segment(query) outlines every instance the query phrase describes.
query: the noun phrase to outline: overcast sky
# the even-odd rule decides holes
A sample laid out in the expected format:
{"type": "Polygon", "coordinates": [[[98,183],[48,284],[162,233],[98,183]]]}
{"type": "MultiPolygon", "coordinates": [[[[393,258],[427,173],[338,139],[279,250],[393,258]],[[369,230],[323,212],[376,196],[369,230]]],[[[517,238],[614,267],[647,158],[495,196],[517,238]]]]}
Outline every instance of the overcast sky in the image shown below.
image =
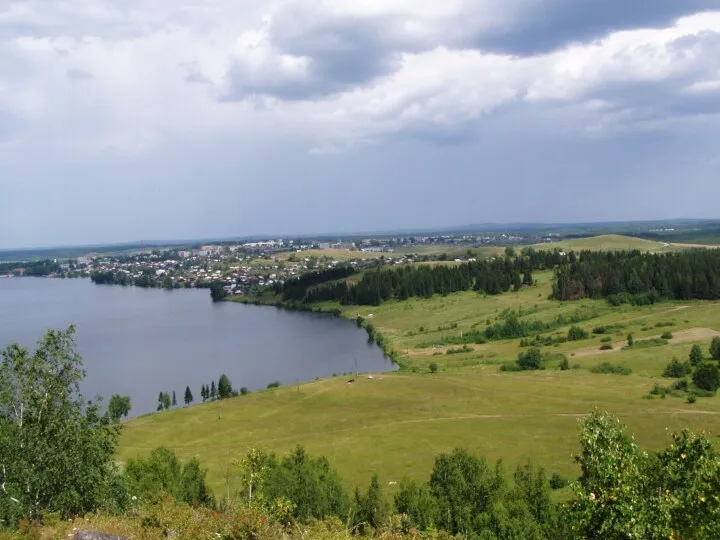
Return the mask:
{"type": "Polygon", "coordinates": [[[720,217],[720,0],[268,0],[0,0],[0,248],[206,237],[430,227],[486,222],[627,220],[678,217],[720,217]]]}

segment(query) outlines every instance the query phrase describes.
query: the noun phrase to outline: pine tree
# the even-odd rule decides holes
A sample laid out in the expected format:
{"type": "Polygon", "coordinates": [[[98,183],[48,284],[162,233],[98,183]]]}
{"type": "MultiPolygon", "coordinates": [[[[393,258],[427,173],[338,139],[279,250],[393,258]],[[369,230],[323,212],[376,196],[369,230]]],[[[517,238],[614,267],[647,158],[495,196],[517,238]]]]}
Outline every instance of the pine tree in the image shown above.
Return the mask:
{"type": "Polygon", "coordinates": [[[720,361],[720,337],[714,337],[711,343],[709,351],[710,355],[712,359],[720,361]]]}
{"type": "Polygon", "coordinates": [[[230,381],[228,377],[223,373],[219,378],[217,391],[219,399],[225,399],[232,396],[232,386],[230,381]]]}
{"type": "Polygon", "coordinates": [[[177,404],[176,398],[176,394],[175,391],[173,391],[172,396],[172,405],[174,408],[177,404]]]}
{"type": "Polygon", "coordinates": [[[217,394],[216,388],[215,381],[212,381],[211,383],[210,394],[210,399],[213,400],[214,400],[217,394]]]}
{"type": "Polygon", "coordinates": [[[157,411],[162,411],[164,407],[164,393],[162,392],[160,392],[158,398],[158,402],[157,411]]]}
{"type": "Polygon", "coordinates": [[[184,401],[186,405],[189,405],[193,400],[193,396],[189,386],[186,386],[185,394],[184,397],[184,401]]]}
{"type": "Polygon", "coordinates": [[[689,360],[691,365],[695,366],[701,363],[703,359],[703,355],[702,350],[700,346],[696,344],[692,348],[689,356],[689,360]]]}

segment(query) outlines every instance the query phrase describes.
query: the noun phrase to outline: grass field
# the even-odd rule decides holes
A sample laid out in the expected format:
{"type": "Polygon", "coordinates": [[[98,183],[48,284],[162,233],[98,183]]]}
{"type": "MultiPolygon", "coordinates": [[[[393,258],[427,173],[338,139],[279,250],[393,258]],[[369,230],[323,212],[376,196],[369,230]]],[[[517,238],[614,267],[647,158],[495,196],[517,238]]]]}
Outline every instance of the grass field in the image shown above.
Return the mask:
{"type": "MultiPolygon", "coordinates": [[[[577,451],[577,419],[596,408],[617,413],[644,447],[659,448],[669,443],[669,431],[685,427],[710,433],[717,443],[720,432],[720,397],[700,398],[694,405],[674,397],[647,399],[654,383],[669,384],[660,374],[673,355],[685,360],[693,343],[700,343],[705,350],[720,328],[720,304],[707,302],[669,303],[646,307],[611,307],[604,301],[557,302],[548,300],[552,275],[548,272],[535,274],[536,286],[490,298],[471,291],[403,302],[391,301],[377,307],[341,306],[344,316],[353,320],[358,314],[371,321],[401,355],[407,372],[360,377],[351,385],[344,377],[262,392],[220,402],[146,416],[129,421],[122,437],[119,459],[123,460],[165,444],[184,458],[197,456],[209,470],[209,478],[215,490],[224,491],[225,476],[233,460],[255,445],[284,454],[300,443],[314,454],[326,455],[341,473],[349,488],[365,484],[374,471],[386,482],[396,482],[407,476],[420,479],[427,478],[435,455],[461,445],[493,459],[502,458],[510,469],[528,457],[552,471],[571,476],[577,473],[571,454],[577,451]],[[541,372],[502,373],[497,364],[515,359],[520,349],[518,339],[473,345],[470,351],[447,355],[448,347],[434,348],[445,336],[455,336],[499,322],[507,309],[518,310],[521,319],[555,320],[559,315],[583,314],[587,319],[577,324],[589,331],[598,326],[615,325],[611,333],[543,348],[544,353],[563,353],[575,369],[558,371],[556,358],[541,372]],[[654,338],[669,330],[675,336],[664,345],[646,348],[621,349],[628,331],[638,340],[654,338]],[[589,369],[605,361],[629,367],[634,372],[628,376],[593,374],[589,369]],[[604,336],[614,344],[613,351],[599,351],[604,336]],[[436,361],[440,371],[430,375],[428,365],[436,361]]],[[[568,325],[555,327],[556,335],[567,335],[568,325]]]]}
{"type": "Polygon", "coordinates": [[[532,246],[538,249],[559,248],[568,251],[572,250],[577,251],[585,250],[600,251],[628,250],[635,249],[643,251],[653,252],[666,251],[670,249],[665,243],[627,236],[611,234],[585,238],[569,239],[556,242],[539,244],[532,246]]]}

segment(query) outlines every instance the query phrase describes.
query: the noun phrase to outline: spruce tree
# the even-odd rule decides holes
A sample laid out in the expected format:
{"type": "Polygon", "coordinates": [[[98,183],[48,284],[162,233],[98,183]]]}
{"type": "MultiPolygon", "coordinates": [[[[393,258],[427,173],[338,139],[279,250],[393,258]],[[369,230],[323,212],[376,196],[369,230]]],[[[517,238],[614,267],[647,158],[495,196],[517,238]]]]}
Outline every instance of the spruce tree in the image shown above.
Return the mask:
{"type": "Polygon", "coordinates": [[[691,365],[695,366],[701,363],[703,359],[703,355],[701,347],[695,343],[692,348],[689,356],[689,360],[691,365]]]}
{"type": "Polygon", "coordinates": [[[174,408],[177,404],[176,398],[176,394],[175,391],[173,391],[172,396],[172,405],[174,408]]]}
{"type": "Polygon", "coordinates": [[[193,400],[193,396],[189,386],[186,386],[185,394],[184,397],[184,401],[186,405],[189,405],[193,400]]]}
{"type": "Polygon", "coordinates": [[[217,394],[216,388],[215,381],[212,381],[211,383],[210,394],[210,399],[213,400],[214,400],[217,394]]]}
{"type": "Polygon", "coordinates": [[[714,337],[711,343],[709,351],[710,353],[710,357],[715,360],[720,361],[720,337],[714,337]]]}
{"type": "Polygon", "coordinates": [[[228,377],[224,374],[222,374],[219,379],[218,384],[218,389],[217,387],[218,395],[219,399],[225,399],[232,396],[232,386],[230,381],[228,377]]]}

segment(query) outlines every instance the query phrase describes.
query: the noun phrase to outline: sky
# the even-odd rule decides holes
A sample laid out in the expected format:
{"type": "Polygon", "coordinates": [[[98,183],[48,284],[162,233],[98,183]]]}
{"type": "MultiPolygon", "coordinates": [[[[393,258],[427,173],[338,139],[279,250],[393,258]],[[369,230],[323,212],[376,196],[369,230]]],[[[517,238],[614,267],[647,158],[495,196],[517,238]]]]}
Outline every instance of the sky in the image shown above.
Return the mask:
{"type": "Polygon", "coordinates": [[[301,234],[423,228],[494,222],[569,222],[720,217],[720,0],[269,0],[0,0],[0,248],[110,243],[143,240],[301,234]]]}

